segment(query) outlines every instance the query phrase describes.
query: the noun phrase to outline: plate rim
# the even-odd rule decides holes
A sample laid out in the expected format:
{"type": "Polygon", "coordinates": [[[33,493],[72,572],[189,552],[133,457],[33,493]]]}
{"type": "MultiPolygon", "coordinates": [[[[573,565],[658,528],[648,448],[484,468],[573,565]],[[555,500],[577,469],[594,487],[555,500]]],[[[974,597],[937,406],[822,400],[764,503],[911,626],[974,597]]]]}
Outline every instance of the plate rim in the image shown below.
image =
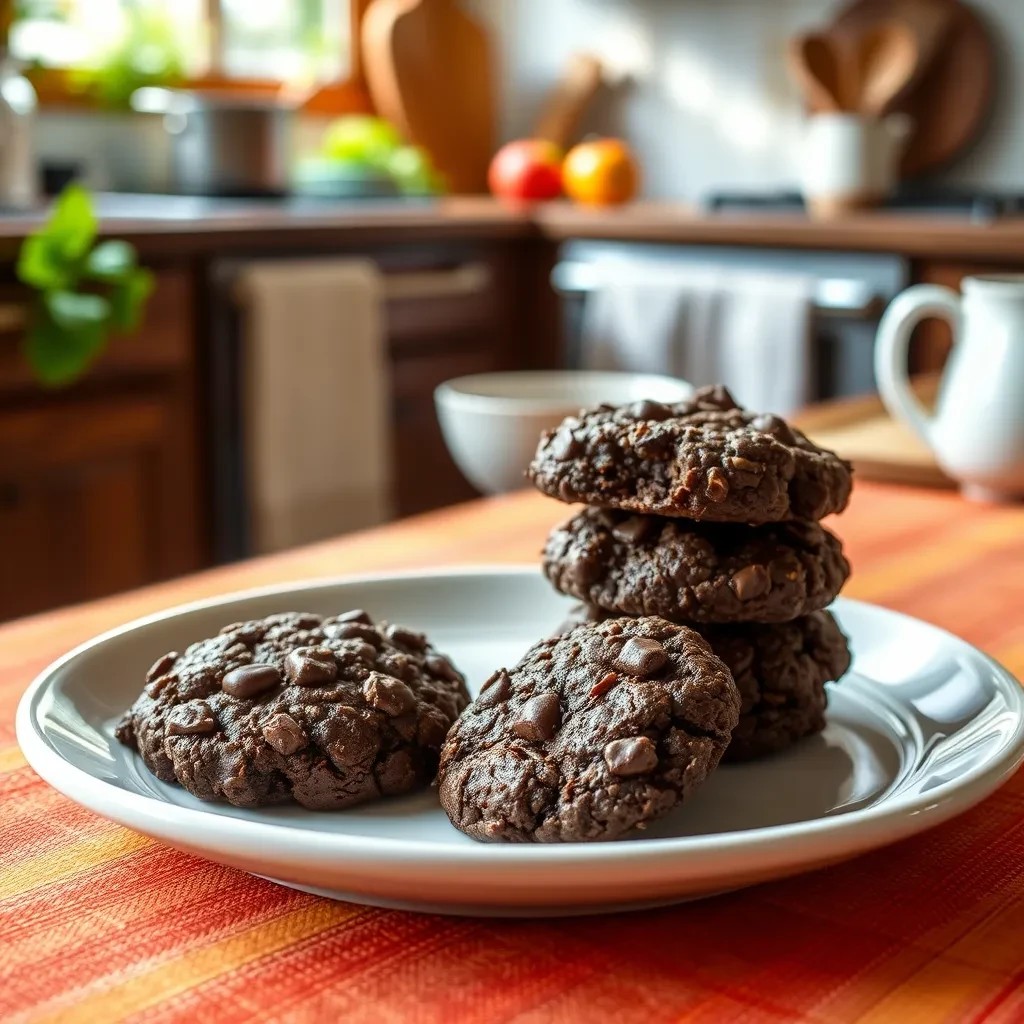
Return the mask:
{"type": "Polygon", "coordinates": [[[899,794],[885,801],[838,815],[744,830],[648,839],[629,843],[487,844],[451,844],[425,840],[321,831],[300,824],[254,821],[220,813],[218,803],[196,809],[118,787],[73,764],[50,745],[36,724],[35,708],[56,674],[80,655],[126,633],[184,614],[247,600],[362,583],[388,582],[416,578],[538,574],[536,564],[500,564],[443,566],[320,577],[261,586],[198,599],[141,616],[80,643],[38,673],[20,698],[15,719],[17,741],[29,765],[54,789],[98,815],[147,834],[208,835],[216,844],[250,842],[319,864],[342,854],[361,864],[381,865],[414,860],[421,868],[478,866],[481,856],[506,868],[544,864],[554,867],[656,863],[666,858],[682,859],[714,852],[778,854],[810,838],[839,840],[853,832],[890,833],[892,841],[927,829],[966,811],[996,790],[1024,763],[1024,687],[1010,671],[985,652],[947,630],[916,617],[869,602],[839,596],[831,607],[853,606],[921,625],[971,652],[987,666],[1016,715],[1015,729],[994,758],[920,794],[899,794]]]}

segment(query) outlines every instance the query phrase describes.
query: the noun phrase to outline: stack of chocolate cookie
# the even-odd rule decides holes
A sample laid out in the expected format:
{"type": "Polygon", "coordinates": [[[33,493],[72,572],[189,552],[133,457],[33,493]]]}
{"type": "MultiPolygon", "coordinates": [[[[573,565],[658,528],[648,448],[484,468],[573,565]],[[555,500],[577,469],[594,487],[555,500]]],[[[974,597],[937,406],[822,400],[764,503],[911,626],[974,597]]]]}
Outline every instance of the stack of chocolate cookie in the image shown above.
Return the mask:
{"type": "Polygon", "coordinates": [[[826,683],[844,674],[851,661],[845,637],[826,608],[850,574],[839,540],[817,521],[846,507],[851,487],[851,466],[833,453],[819,448],[777,416],[755,414],[741,408],[723,387],[701,389],[690,400],[669,406],[647,400],[620,408],[603,407],[569,418],[543,438],[529,474],[540,491],[567,502],[584,502],[589,506],[551,533],[544,554],[544,571],[557,590],[583,602],[576,621],[653,615],[699,631],[732,672],[741,696],[741,714],[725,759],[744,760],[779,751],[825,727],[826,683]]]}

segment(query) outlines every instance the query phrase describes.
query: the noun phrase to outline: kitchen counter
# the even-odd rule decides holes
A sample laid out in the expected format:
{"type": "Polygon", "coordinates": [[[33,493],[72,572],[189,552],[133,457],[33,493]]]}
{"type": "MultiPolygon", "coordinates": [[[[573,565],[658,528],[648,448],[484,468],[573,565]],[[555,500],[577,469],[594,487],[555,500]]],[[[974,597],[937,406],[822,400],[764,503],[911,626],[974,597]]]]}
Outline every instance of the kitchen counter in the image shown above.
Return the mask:
{"type": "MultiPolygon", "coordinates": [[[[330,201],[310,199],[249,200],[105,194],[98,197],[103,233],[133,240],[144,254],[155,256],[261,248],[329,247],[342,238],[346,244],[476,238],[544,237],[553,241],[579,237],[667,243],[894,252],[913,257],[944,257],[1024,263],[1024,217],[1008,217],[981,224],[956,214],[866,213],[834,221],[815,221],[799,213],[705,213],[677,203],[640,202],[614,209],[587,209],[563,201],[514,208],[487,197],[455,197],[437,200],[377,201],[330,201]]],[[[42,220],[41,214],[0,216],[0,255],[12,255],[23,236],[42,220]]]]}
{"type": "Polygon", "coordinates": [[[701,212],[680,204],[643,202],[612,210],[594,210],[559,202],[538,207],[530,216],[535,228],[551,239],[594,238],[686,244],[888,252],[914,257],[949,257],[1024,263],[1024,217],[1007,217],[985,223],[973,223],[967,215],[914,213],[870,212],[831,221],[819,221],[797,212],[761,213],[725,212],[715,213],[701,212]]]}
{"type": "MultiPolygon", "coordinates": [[[[497,239],[535,234],[533,225],[523,211],[512,210],[486,197],[433,200],[333,201],[310,199],[227,199],[106,193],[96,197],[102,233],[133,241],[144,256],[202,255],[240,249],[266,248],[275,249],[328,247],[342,237],[346,244],[360,245],[377,242],[437,241],[462,238],[497,239]]],[[[25,235],[44,220],[42,213],[0,216],[0,256],[11,256],[25,235]]]]}
{"type": "MultiPolygon", "coordinates": [[[[229,1014],[232,1021],[288,1019],[463,1021],[541,1019],[749,1020],[767,1018],[793,1021],[1020,1020],[1020,929],[1024,914],[1024,775],[1019,774],[980,806],[922,835],[818,872],[686,905],[602,918],[520,921],[447,918],[356,906],[307,895],[164,846],[80,808],[42,782],[26,764],[13,736],[14,706],[33,676],[69,648],[98,632],[181,601],[306,577],[474,562],[531,561],[565,506],[526,492],[471,504],[310,547],[0,626],[0,945],[5,951],[0,1019],[91,1021],[130,1019],[169,1021],[229,1014]]],[[[832,521],[857,569],[845,593],[903,610],[956,631],[1020,672],[1024,669],[1024,634],[1013,613],[1024,596],[1024,511],[971,505],[956,496],[859,483],[848,512],[832,521]]]]}

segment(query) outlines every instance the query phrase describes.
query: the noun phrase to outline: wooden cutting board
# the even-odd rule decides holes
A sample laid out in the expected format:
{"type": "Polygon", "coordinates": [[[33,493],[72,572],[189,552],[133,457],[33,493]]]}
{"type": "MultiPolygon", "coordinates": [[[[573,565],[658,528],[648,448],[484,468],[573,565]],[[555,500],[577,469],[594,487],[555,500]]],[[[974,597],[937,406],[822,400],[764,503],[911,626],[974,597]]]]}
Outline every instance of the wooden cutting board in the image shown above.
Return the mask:
{"type": "Polygon", "coordinates": [[[460,8],[456,0],[373,0],[362,20],[362,57],[366,78],[376,109],[411,142],[427,150],[455,193],[485,192],[487,170],[495,142],[495,98],[490,40],[482,26],[460,8]]]}
{"type": "MultiPolygon", "coordinates": [[[[858,479],[904,483],[922,486],[950,488],[956,485],[937,465],[929,449],[908,427],[890,416],[877,396],[872,395],[825,403],[809,409],[794,418],[796,423],[816,444],[832,450],[853,463],[858,479]]],[[[918,383],[915,388],[924,400],[934,395],[938,382],[933,379],[918,383]]]]}
{"type": "Polygon", "coordinates": [[[604,71],[602,61],[596,55],[588,53],[576,53],[569,58],[562,76],[544,101],[532,133],[535,138],[548,140],[564,151],[577,141],[580,126],[587,109],[601,88],[604,71]]]}
{"type": "Polygon", "coordinates": [[[936,39],[928,62],[890,109],[907,115],[913,120],[914,130],[901,164],[903,177],[914,177],[947,164],[973,142],[985,125],[993,102],[996,57],[991,37],[979,14],[960,0],[854,0],[839,11],[826,33],[836,38],[848,49],[854,39],[885,20],[900,19],[919,25],[927,7],[942,23],[941,38],[936,39]]]}

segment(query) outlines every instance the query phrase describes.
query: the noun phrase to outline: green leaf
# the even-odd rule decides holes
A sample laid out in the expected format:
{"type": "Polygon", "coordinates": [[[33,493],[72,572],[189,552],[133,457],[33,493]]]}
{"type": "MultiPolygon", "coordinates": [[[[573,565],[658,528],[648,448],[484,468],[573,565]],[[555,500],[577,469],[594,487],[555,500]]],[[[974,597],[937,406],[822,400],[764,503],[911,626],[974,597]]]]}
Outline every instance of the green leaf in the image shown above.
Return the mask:
{"type": "Polygon", "coordinates": [[[42,311],[25,338],[24,348],[26,357],[37,377],[45,386],[54,387],[66,386],[84,372],[102,349],[105,338],[102,324],[93,324],[74,331],[64,330],[42,311]]]}
{"type": "Polygon", "coordinates": [[[117,282],[134,270],[137,265],[137,257],[135,247],[126,241],[111,240],[100,243],[89,253],[84,266],[84,275],[95,280],[117,282]]]}
{"type": "Polygon", "coordinates": [[[96,235],[97,225],[92,202],[88,192],[79,186],[73,184],[66,187],[57,201],[47,222],[26,238],[18,255],[17,274],[21,281],[40,290],[72,287],[77,280],[79,263],[91,247],[96,235]]]}
{"type": "Polygon", "coordinates": [[[134,331],[140,326],[146,303],[154,287],[154,279],[151,272],[143,268],[136,268],[113,288],[110,297],[110,324],[115,329],[124,332],[134,331]]]}
{"type": "Polygon", "coordinates": [[[88,191],[76,184],[67,185],[57,200],[49,220],[43,230],[52,240],[56,248],[68,262],[79,261],[88,251],[96,238],[97,224],[92,199],[88,191]]]}
{"type": "Polygon", "coordinates": [[[111,314],[111,302],[99,295],[58,290],[44,294],[43,299],[44,308],[49,317],[58,328],[72,333],[97,328],[102,332],[111,314]]]}
{"type": "Polygon", "coordinates": [[[141,322],[147,300],[155,285],[152,273],[138,266],[136,251],[128,242],[109,240],[93,247],[98,226],[89,193],[75,184],[70,186],[59,196],[48,222],[26,239],[19,254],[17,269],[18,278],[39,292],[24,343],[24,353],[39,380],[46,386],[63,386],[82,374],[103,348],[112,330],[134,331],[141,322]],[[102,285],[104,294],[78,290],[82,280],[102,285]]]}
{"type": "Polygon", "coordinates": [[[74,284],[75,275],[72,268],[68,267],[50,237],[41,233],[28,236],[24,241],[20,250],[16,270],[17,276],[23,283],[40,290],[69,287],[74,284]]]}

